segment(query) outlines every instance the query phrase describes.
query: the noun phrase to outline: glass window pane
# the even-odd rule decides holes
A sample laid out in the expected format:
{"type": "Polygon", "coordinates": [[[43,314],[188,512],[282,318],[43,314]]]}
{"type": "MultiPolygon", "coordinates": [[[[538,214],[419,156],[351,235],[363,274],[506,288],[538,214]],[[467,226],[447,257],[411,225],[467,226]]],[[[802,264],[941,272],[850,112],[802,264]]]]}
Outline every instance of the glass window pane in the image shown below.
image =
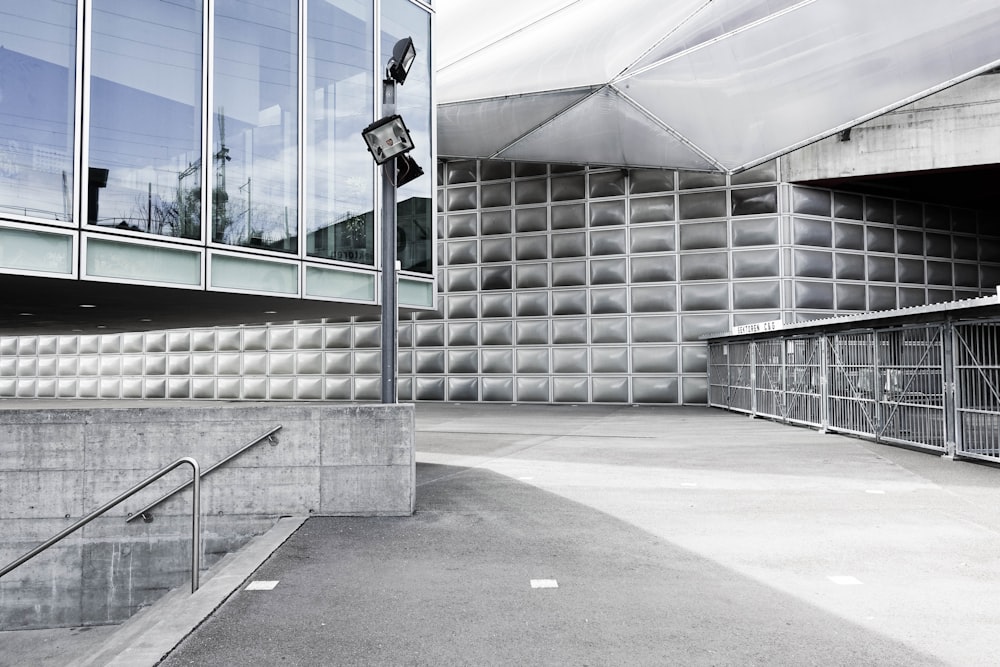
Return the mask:
{"type": "Polygon", "coordinates": [[[125,4],[114,0],[95,0],[93,7],[90,100],[90,132],[87,183],[87,220],[90,224],[174,237],[199,238],[201,219],[200,195],[202,16],[199,1],[188,0],[166,3],[156,0],[134,0],[125,4]]]}
{"type": "Polygon", "coordinates": [[[74,176],[73,170],[76,3],[56,0],[34,0],[30,2],[6,2],[0,5],[0,213],[52,220],[68,221],[72,219],[74,176]]]}
{"type": "Polygon", "coordinates": [[[359,135],[374,117],[374,9],[372,0],[312,0],[309,5],[308,22],[308,145],[306,174],[308,179],[307,228],[307,255],[370,265],[374,265],[374,176],[372,159],[359,135]]]}
{"type": "Polygon", "coordinates": [[[212,194],[213,238],[216,242],[294,253],[298,251],[297,166],[297,2],[285,0],[263,3],[249,3],[242,0],[219,0],[216,4],[214,106],[212,117],[214,125],[212,194]]]}
{"type": "Polygon", "coordinates": [[[416,58],[403,85],[397,87],[397,113],[402,116],[410,132],[415,148],[407,154],[424,170],[425,174],[399,188],[397,192],[397,253],[402,269],[429,274],[433,273],[432,192],[431,122],[430,85],[431,78],[430,59],[430,18],[428,12],[405,0],[382,0],[382,31],[380,48],[384,65],[391,57],[393,47],[398,40],[411,36],[416,48],[416,58]]]}

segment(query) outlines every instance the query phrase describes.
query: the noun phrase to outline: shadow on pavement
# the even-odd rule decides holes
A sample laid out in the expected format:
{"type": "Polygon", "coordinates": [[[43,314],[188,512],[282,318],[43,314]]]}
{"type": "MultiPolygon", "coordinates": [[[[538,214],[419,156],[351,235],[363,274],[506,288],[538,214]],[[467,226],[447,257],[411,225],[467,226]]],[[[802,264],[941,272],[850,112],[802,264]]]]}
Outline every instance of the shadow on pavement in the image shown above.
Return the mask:
{"type": "Polygon", "coordinates": [[[418,510],[413,518],[311,518],[251,578],[279,581],[273,591],[238,591],[168,657],[161,665],[765,665],[931,665],[940,661],[779,592],[598,511],[482,468],[417,464],[418,510]],[[532,588],[531,580],[556,580],[559,588],[532,588]]]}

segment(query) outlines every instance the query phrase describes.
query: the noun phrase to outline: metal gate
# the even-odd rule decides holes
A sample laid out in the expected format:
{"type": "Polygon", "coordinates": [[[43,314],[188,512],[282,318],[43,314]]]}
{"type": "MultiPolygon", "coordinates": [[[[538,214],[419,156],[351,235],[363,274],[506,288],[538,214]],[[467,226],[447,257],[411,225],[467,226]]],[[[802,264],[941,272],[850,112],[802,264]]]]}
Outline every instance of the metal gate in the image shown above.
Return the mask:
{"type": "Polygon", "coordinates": [[[955,400],[957,416],[956,452],[964,456],[1000,461],[1000,342],[1000,322],[959,324],[955,328],[955,400]]]}

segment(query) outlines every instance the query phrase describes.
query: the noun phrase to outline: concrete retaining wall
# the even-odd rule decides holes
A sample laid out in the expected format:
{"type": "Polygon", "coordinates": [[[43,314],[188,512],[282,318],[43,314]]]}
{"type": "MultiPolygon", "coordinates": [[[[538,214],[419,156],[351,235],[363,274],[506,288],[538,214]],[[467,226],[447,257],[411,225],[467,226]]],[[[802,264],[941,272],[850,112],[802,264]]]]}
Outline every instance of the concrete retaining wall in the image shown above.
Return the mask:
{"type": "MultiPolygon", "coordinates": [[[[0,564],[8,563],[165,465],[183,456],[193,456],[205,469],[275,425],[282,425],[275,444],[262,442],[202,480],[203,568],[266,530],[282,515],[410,515],[414,505],[413,407],[373,405],[188,402],[95,404],[91,403],[0,401],[0,564]]],[[[185,465],[0,580],[0,629],[19,629],[117,623],[176,586],[188,584],[190,563],[190,491],[183,492],[154,510],[154,521],[125,524],[125,518],[191,476],[185,465]]]]}

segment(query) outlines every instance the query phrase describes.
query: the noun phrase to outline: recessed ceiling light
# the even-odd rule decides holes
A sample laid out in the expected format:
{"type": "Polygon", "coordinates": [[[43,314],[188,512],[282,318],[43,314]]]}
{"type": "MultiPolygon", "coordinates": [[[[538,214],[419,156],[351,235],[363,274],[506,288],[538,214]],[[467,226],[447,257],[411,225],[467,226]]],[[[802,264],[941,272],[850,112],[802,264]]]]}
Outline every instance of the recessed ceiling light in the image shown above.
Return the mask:
{"type": "Polygon", "coordinates": [[[277,311],[271,310],[267,310],[269,311],[264,311],[264,314],[277,314],[277,311]]]}
{"type": "Polygon", "coordinates": [[[79,307],[84,308],[96,308],[96,305],[92,304],[80,304],[79,307]]]}
{"type": "Polygon", "coordinates": [[[150,322],[153,320],[150,318],[141,318],[140,321],[143,322],[150,322]]]}
{"type": "Polygon", "coordinates": [[[34,316],[34,313],[26,312],[23,312],[19,313],[19,316],[34,316]]]}

